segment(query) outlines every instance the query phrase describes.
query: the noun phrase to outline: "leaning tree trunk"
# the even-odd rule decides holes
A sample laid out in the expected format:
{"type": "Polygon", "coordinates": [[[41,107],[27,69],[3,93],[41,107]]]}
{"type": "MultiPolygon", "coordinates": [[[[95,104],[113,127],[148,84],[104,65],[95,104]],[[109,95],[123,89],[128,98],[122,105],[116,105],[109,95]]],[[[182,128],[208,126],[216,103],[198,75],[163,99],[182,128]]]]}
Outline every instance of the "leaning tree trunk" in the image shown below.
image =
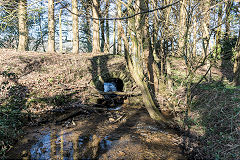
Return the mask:
{"type": "Polygon", "coordinates": [[[99,25],[99,20],[96,19],[99,19],[99,1],[97,0],[93,0],[92,9],[93,25],[93,51],[91,52],[95,53],[99,53],[100,51],[100,40],[99,25]]]}
{"type": "MultiPolygon", "coordinates": [[[[155,103],[154,100],[153,96],[151,92],[149,83],[147,79],[148,79],[144,74],[143,66],[144,60],[143,56],[141,52],[141,48],[143,36],[144,24],[145,19],[140,15],[136,15],[135,19],[131,19],[132,23],[128,23],[132,25],[129,25],[130,36],[132,44],[131,49],[132,47],[132,53],[130,56],[129,49],[128,40],[126,36],[123,31],[123,28],[121,29],[122,37],[124,41],[125,51],[125,56],[128,66],[128,67],[133,78],[140,89],[142,93],[143,102],[151,118],[158,121],[162,121],[167,122],[165,118],[161,113],[155,103]]],[[[144,8],[144,2],[140,0],[136,0],[135,3],[135,10],[136,12],[140,12],[144,8]]]]}
{"type": "Polygon", "coordinates": [[[54,0],[48,0],[48,47],[47,51],[51,53],[51,52],[55,52],[55,29],[54,22],[55,24],[54,15],[54,0]]]}
{"type": "Polygon", "coordinates": [[[27,21],[27,0],[20,0],[18,6],[18,11],[19,27],[19,39],[18,50],[21,51],[25,51],[27,47],[28,36],[27,21]]]}

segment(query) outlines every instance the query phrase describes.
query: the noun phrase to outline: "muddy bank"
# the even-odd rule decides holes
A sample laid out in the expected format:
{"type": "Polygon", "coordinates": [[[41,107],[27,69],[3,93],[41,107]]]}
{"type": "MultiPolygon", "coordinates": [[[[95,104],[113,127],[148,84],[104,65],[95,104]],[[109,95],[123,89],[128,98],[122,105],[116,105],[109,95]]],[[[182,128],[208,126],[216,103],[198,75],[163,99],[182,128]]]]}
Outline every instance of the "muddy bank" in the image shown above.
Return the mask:
{"type": "Polygon", "coordinates": [[[31,127],[27,127],[25,135],[19,139],[19,141],[16,146],[12,148],[8,154],[8,158],[27,159],[83,159],[90,159],[94,158],[101,159],[187,159],[187,156],[183,154],[181,147],[183,140],[181,136],[174,131],[162,127],[150,119],[144,108],[125,106],[120,109],[106,111],[101,113],[81,114],[60,123],[49,123],[38,126],[31,127]]]}

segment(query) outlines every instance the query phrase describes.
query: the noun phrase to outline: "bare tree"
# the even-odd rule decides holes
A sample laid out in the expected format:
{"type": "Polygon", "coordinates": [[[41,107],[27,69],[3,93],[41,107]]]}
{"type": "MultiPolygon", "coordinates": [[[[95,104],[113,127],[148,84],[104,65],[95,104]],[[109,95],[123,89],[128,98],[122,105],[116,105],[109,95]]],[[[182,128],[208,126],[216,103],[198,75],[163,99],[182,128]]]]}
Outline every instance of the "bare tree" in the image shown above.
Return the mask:
{"type": "MultiPolygon", "coordinates": [[[[106,40],[104,50],[104,52],[109,52],[110,48],[109,49],[110,45],[110,39],[109,41],[110,36],[109,38],[110,34],[109,21],[106,21],[106,40]]],[[[109,18],[109,10],[110,4],[109,0],[105,0],[106,2],[106,11],[105,15],[106,13],[106,18],[109,18]]]]}
{"type": "MultiPolygon", "coordinates": [[[[121,25],[119,22],[117,25],[118,30],[117,31],[117,54],[120,54],[122,49],[122,43],[121,35],[121,31],[120,27],[121,29],[121,25]]],[[[117,16],[120,17],[122,16],[122,10],[121,12],[122,9],[121,4],[122,6],[121,1],[122,0],[118,0],[117,3],[117,16]]]]}
{"type": "Polygon", "coordinates": [[[92,7],[92,1],[86,0],[82,0],[80,1],[83,8],[83,14],[87,15],[86,16],[86,21],[84,27],[84,33],[86,37],[87,51],[88,52],[92,52],[92,37],[91,33],[92,33],[91,29],[90,25],[91,27],[91,14],[90,14],[92,7]]]}
{"type": "MultiPolygon", "coordinates": [[[[121,29],[122,37],[124,41],[125,51],[125,55],[129,70],[130,70],[132,76],[136,83],[139,87],[142,93],[143,102],[151,118],[158,121],[161,121],[168,122],[160,112],[155,103],[150,87],[149,83],[144,74],[143,66],[144,60],[142,53],[141,46],[143,38],[143,32],[144,28],[145,20],[146,17],[141,15],[136,15],[135,18],[129,19],[129,33],[132,45],[130,50],[127,37],[126,36],[123,31],[123,27],[121,27],[121,29]]],[[[130,10],[137,13],[142,11],[143,8],[146,8],[144,1],[138,0],[136,0],[133,9],[128,8],[130,12],[130,10]]]]}
{"type": "MultiPolygon", "coordinates": [[[[100,44],[101,52],[104,52],[105,42],[105,31],[104,20],[100,20],[101,35],[101,42],[100,40],[101,43],[100,44]]],[[[105,17],[105,14],[106,8],[101,7],[104,9],[101,11],[100,17],[103,18],[105,17]]]]}
{"type": "Polygon", "coordinates": [[[48,47],[47,51],[51,53],[51,52],[55,52],[55,29],[54,22],[55,24],[54,15],[54,0],[48,0],[48,47]]]}
{"type": "Polygon", "coordinates": [[[63,51],[63,45],[62,32],[62,7],[59,12],[59,52],[62,53],[63,51]]]}
{"type": "Polygon", "coordinates": [[[99,53],[100,51],[100,40],[99,25],[99,20],[97,20],[100,18],[99,13],[99,1],[97,0],[93,0],[92,9],[92,17],[94,18],[93,21],[93,48],[92,52],[95,53],[99,53]],[[97,19],[95,19],[96,17],[97,19]]]}
{"type": "Polygon", "coordinates": [[[72,16],[73,20],[72,26],[73,36],[73,48],[72,52],[75,54],[77,54],[79,51],[79,37],[78,22],[78,15],[77,17],[78,11],[78,1],[76,0],[72,0],[72,14],[73,12],[72,16]]]}
{"type": "Polygon", "coordinates": [[[28,37],[27,20],[27,0],[19,0],[18,7],[18,11],[19,27],[19,39],[18,50],[21,51],[25,51],[27,47],[28,37]]]}
{"type": "Polygon", "coordinates": [[[232,0],[227,0],[226,4],[224,5],[226,5],[225,16],[226,16],[225,19],[225,27],[224,40],[223,38],[225,45],[224,43],[224,47],[223,45],[221,51],[222,57],[222,67],[226,68],[231,63],[232,53],[231,48],[232,50],[230,43],[230,17],[231,19],[230,15],[232,4],[233,3],[232,0]]]}
{"type": "Polygon", "coordinates": [[[185,25],[186,23],[186,0],[182,0],[184,1],[181,1],[180,7],[179,20],[179,28],[178,26],[179,31],[179,35],[178,42],[179,52],[183,52],[182,49],[183,51],[184,41],[184,35],[186,31],[185,25]]]}
{"type": "Polygon", "coordinates": [[[216,44],[215,55],[216,53],[215,58],[218,56],[219,52],[220,51],[218,51],[220,47],[219,43],[221,38],[221,33],[222,27],[221,22],[222,24],[222,5],[219,5],[218,10],[218,15],[217,24],[218,26],[215,40],[216,42],[215,41],[216,44]]]}
{"type": "Polygon", "coordinates": [[[236,86],[239,86],[240,84],[240,30],[239,28],[238,38],[235,48],[235,49],[237,53],[235,57],[234,68],[233,70],[234,74],[234,82],[236,86]]]}
{"type": "MultiPolygon", "coordinates": [[[[208,57],[210,54],[209,46],[210,42],[209,44],[210,38],[210,32],[209,28],[210,24],[210,5],[211,1],[209,0],[205,0],[207,1],[202,1],[202,5],[201,3],[204,13],[204,14],[202,22],[202,28],[203,36],[202,40],[203,48],[203,57],[208,57]]],[[[208,73],[209,73],[208,76],[209,80],[211,80],[211,68],[208,73]]],[[[210,63],[209,59],[206,60],[208,68],[210,68],[210,63]]]]}

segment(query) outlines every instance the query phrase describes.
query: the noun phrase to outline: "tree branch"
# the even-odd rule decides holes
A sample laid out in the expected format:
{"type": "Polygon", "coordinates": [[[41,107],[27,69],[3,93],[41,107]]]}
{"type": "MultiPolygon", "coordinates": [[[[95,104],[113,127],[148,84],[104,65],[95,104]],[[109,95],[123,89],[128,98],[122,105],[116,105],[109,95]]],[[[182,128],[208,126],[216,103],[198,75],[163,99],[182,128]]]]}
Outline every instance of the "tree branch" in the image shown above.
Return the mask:
{"type": "MultiPolygon", "coordinates": [[[[169,7],[174,5],[180,2],[182,0],[179,0],[175,2],[168,5],[163,6],[155,9],[143,11],[126,17],[121,17],[115,18],[117,17],[111,18],[99,18],[89,17],[85,16],[87,18],[89,18],[93,20],[123,20],[127,19],[132,18],[140,14],[144,14],[153,12],[158,10],[162,10],[169,7]]],[[[68,8],[69,4],[65,4],[65,6],[62,2],[58,2],[62,5],[62,8],[66,8],[70,13],[78,16],[79,17],[84,16],[82,15],[74,13],[69,9],[68,8]]]]}

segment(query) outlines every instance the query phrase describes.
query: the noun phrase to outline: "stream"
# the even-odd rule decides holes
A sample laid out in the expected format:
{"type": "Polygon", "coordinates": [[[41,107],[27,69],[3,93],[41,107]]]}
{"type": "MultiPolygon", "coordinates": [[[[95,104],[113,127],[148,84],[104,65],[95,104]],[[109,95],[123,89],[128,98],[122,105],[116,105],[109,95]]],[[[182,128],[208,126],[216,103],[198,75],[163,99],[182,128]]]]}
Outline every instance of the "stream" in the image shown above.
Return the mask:
{"type": "Polygon", "coordinates": [[[60,124],[51,123],[25,128],[25,134],[19,140],[17,144],[7,153],[7,158],[14,159],[187,159],[187,156],[183,154],[181,147],[183,141],[181,136],[175,131],[163,128],[157,125],[149,118],[148,114],[141,109],[130,109],[125,106],[117,110],[109,110],[107,114],[83,115],[79,115],[60,124]],[[123,119],[118,120],[119,115],[125,115],[123,119]]]}
{"type": "MultiPolygon", "coordinates": [[[[60,123],[51,122],[29,126],[24,128],[25,133],[21,138],[20,136],[18,143],[7,153],[7,158],[12,159],[62,159],[66,160],[71,159],[164,159],[172,160],[187,159],[187,156],[183,154],[181,147],[183,140],[182,136],[173,130],[165,128],[152,120],[145,109],[139,106],[135,106],[124,104],[109,108],[103,112],[100,112],[88,114],[80,114],[70,118],[60,123]]],[[[104,87],[105,92],[112,91],[116,91],[112,84],[105,84],[109,86],[104,87]]]]}

